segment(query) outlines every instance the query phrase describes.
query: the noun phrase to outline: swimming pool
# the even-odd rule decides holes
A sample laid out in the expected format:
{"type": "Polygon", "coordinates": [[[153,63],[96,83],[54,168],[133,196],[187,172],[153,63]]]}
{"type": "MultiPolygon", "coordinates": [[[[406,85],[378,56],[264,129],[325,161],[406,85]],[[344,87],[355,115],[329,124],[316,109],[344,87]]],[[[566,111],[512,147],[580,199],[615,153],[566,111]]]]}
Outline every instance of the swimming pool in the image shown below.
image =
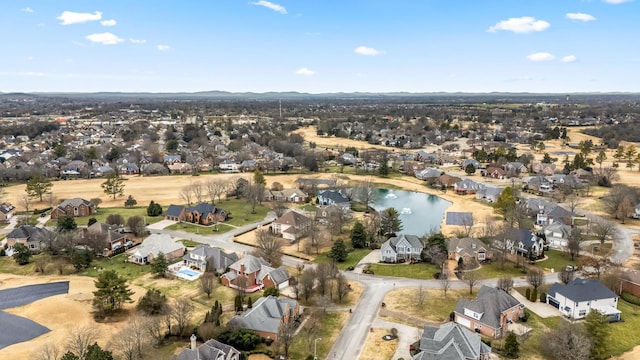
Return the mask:
{"type": "Polygon", "coordinates": [[[197,279],[200,275],[200,273],[192,270],[188,268],[181,268],[181,269],[177,271],[177,276],[190,281],[197,279]]]}

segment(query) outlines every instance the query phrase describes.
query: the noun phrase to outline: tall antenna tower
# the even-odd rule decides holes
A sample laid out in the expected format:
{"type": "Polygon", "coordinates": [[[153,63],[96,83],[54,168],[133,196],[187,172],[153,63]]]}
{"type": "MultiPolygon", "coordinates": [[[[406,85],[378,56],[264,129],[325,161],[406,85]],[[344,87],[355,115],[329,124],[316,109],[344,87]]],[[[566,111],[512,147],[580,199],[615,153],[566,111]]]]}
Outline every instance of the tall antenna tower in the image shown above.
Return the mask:
{"type": "Polygon", "coordinates": [[[279,100],[279,112],[280,120],[282,120],[282,111],[281,100],[279,100]]]}

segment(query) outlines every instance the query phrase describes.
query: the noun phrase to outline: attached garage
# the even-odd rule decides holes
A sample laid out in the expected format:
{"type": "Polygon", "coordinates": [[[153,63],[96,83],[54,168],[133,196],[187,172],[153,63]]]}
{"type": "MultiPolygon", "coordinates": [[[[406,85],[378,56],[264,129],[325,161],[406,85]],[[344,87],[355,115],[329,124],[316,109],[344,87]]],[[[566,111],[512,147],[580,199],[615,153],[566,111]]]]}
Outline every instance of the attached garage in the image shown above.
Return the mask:
{"type": "Polygon", "coordinates": [[[560,305],[560,303],[555,299],[551,297],[549,297],[547,298],[548,304],[549,304],[553,306],[558,309],[559,309],[560,305]]]}
{"type": "Polygon", "coordinates": [[[456,322],[461,325],[466,327],[467,328],[471,328],[471,321],[467,319],[460,317],[456,317],[456,322]]]}

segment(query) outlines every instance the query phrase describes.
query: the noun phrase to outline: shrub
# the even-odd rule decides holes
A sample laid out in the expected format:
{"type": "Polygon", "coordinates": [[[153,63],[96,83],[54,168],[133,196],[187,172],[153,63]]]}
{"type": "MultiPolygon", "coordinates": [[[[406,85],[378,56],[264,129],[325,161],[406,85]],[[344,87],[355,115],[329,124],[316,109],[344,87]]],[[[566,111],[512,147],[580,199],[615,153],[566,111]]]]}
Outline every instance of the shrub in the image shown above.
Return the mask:
{"type": "Polygon", "coordinates": [[[276,287],[266,287],[263,294],[264,297],[273,296],[278,297],[279,295],[279,289],[276,287]]]}
{"type": "Polygon", "coordinates": [[[531,294],[531,296],[530,301],[535,302],[536,302],[538,297],[537,290],[538,289],[534,289],[531,294]]]}
{"type": "Polygon", "coordinates": [[[455,317],[455,312],[452,311],[449,315],[449,319],[450,321],[454,321],[455,317]]]}
{"type": "Polygon", "coordinates": [[[136,309],[145,313],[149,315],[156,315],[162,313],[163,309],[167,302],[166,296],[156,289],[151,288],[146,293],[138,302],[136,309]]]}
{"type": "Polygon", "coordinates": [[[245,351],[249,351],[255,349],[259,345],[261,341],[261,337],[255,332],[250,330],[242,329],[229,329],[222,332],[217,338],[217,340],[223,343],[230,345],[239,350],[245,351]]]}
{"type": "Polygon", "coordinates": [[[525,309],[522,316],[520,316],[520,321],[523,322],[527,322],[528,319],[530,315],[528,311],[525,309]]]}
{"type": "Polygon", "coordinates": [[[545,292],[541,292],[540,295],[539,300],[540,298],[540,302],[546,303],[546,294],[545,292]]]}
{"type": "Polygon", "coordinates": [[[621,295],[622,298],[627,302],[635,305],[639,305],[640,307],[640,298],[635,296],[628,292],[624,291],[623,291],[621,295]]]}
{"type": "Polygon", "coordinates": [[[531,289],[529,288],[527,288],[525,292],[525,295],[526,299],[529,299],[527,300],[531,299],[531,289]]]}

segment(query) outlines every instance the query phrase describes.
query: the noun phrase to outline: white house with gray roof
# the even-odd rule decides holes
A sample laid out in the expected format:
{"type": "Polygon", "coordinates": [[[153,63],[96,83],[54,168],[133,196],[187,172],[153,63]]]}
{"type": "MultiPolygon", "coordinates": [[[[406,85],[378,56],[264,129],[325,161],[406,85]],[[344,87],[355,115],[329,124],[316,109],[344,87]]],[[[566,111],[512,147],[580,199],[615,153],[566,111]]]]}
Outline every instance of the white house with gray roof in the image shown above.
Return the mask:
{"type": "Polygon", "coordinates": [[[390,238],[381,245],[381,262],[389,262],[394,263],[411,259],[416,260],[420,260],[420,256],[424,248],[424,243],[420,238],[414,235],[406,235],[402,235],[390,238]]]}
{"type": "Polygon", "coordinates": [[[419,341],[419,345],[420,353],[414,355],[413,360],[430,360],[434,359],[445,360],[486,360],[490,359],[492,350],[490,346],[482,342],[480,336],[472,331],[454,322],[449,322],[437,327],[426,325],[419,341]]]}
{"type": "Polygon", "coordinates": [[[208,267],[213,271],[220,273],[222,273],[230,266],[239,259],[236,253],[227,253],[218,248],[215,248],[208,245],[199,245],[183,256],[183,261],[185,266],[190,267],[194,267],[201,271],[206,271],[208,267]]]}
{"type": "Polygon", "coordinates": [[[150,263],[154,259],[158,257],[159,253],[163,253],[165,257],[168,261],[178,258],[184,255],[185,248],[183,244],[176,241],[166,234],[152,234],[143,240],[141,245],[137,247],[129,257],[129,262],[142,265],[150,263]]]}
{"type": "Polygon", "coordinates": [[[490,287],[483,285],[480,289],[475,300],[460,299],[454,311],[454,321],[459,324],[479,333],[494,338],[500,338],[506,335],[507,324],[518,320],[523,314],[523,310],[524,306],[515,298],[501,289],[490,287]]]}
{"type": "Polygon", "coordinates": [[[556,283],[551,286],[547,293],[547,303],[557,308],[566,316],[574,320],[583,318],[591,311],[596,310],[610,317],[612,321],[620,321],[621,311],[617,309],[618,300],[618,296],[597,279],[587,279],[577,278],[567,284],[556,283]]]}

